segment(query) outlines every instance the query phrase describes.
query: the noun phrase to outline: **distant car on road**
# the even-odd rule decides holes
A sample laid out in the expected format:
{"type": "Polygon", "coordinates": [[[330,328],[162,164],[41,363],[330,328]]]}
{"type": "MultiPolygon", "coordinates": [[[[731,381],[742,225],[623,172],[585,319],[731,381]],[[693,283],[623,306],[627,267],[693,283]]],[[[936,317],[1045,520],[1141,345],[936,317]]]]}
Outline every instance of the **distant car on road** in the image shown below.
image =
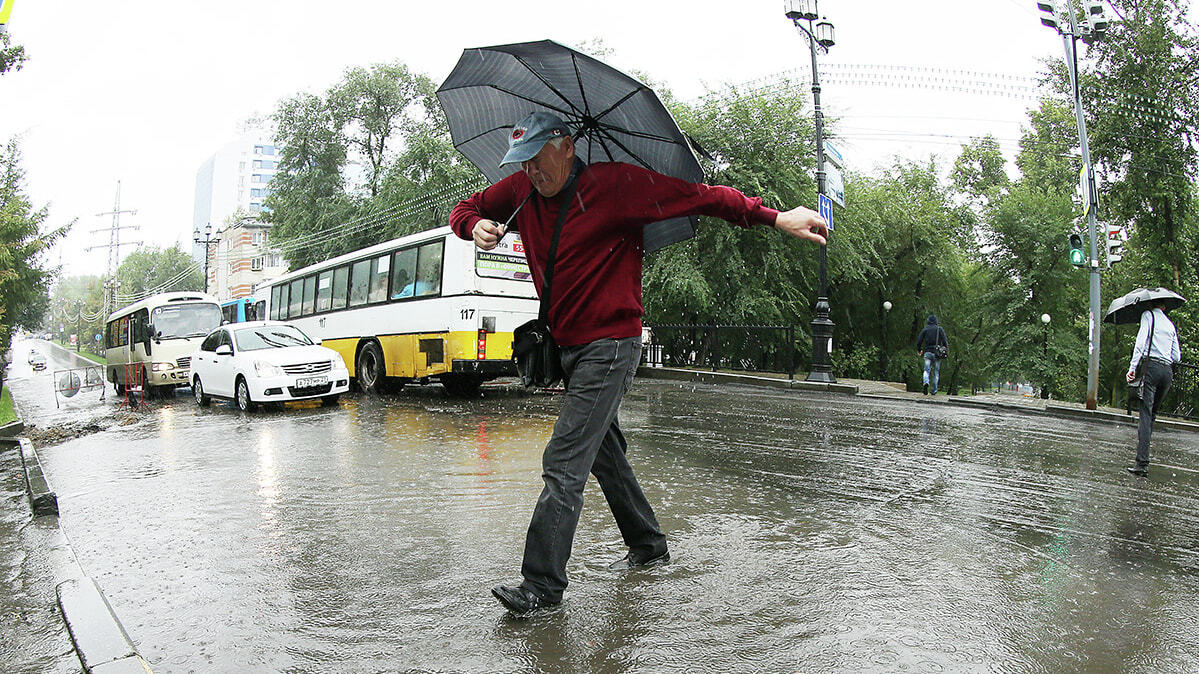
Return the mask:
{"type": "Polygon", "coordinates": [[[47,359],[43,354],[37,351],[30,352],[28,359],[29,363],[35,371],[45,370],[47,367],[47,359]]]}
{"type": "Polygon", "coordinates": [[[336,404],[340,394],[348,390],[349,375],[343,359],[336,351],[317,345],[300,329],[290,324],[274,321],[257,321],[223,326],[209,333],[191,357],[191,372],[194,397],[200,406],[207,405],[212,397],[232,399],[241,411],[252,411],[259,403],[281,402],[319,398],[326,404],[336,404]]]}

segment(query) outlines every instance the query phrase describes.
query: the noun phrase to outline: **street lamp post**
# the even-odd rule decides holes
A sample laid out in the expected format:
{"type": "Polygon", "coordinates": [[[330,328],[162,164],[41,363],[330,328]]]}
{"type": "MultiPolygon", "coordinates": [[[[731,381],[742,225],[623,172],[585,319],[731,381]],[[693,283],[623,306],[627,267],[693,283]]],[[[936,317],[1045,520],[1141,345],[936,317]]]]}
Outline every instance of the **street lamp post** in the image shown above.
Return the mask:
{"type": "Polygon", "coordinates": [[[892,302],[888,300],[882,303],[884,314],[883,347],[881,360],[882,370],[880,380],[886,380],[887,370],[889,362],[888,338],[889,332],[889,313],[893,306],[892,302]]]}
{"type": "Polygon", "coordinates": [[[1043,374],[1044,378],[1041,394],[1041,399],[1048,399],[1049,395],[1050,370],[1047,352],[1048,333],[1051,317],[1048,313],[1044,313],[1039,317],[1044,327],[1043,358],[1043,366],[1045,370],[1043,374]]]}
{"type": "Polygon", "coordinates": [[[195,243],[204,245],[205,252],[204,265],[204,293],[208,294],[209,268],[209,262],[211,246],[218,244],[221,241],[219,236],[213,237],[212,232],[211,223],[205,225],[203,238],[201,238],[201,232],[197,227],[194,231],[194,241],[195,243]]]}
{"type": "MultiPolygon", "coordinates": [[[[817,0],[785,0],[785,14],[806,37],[810,49],[812,76],[812,88],[815,117],[816,173],[818,195],[826,195],[826,184],[825,159],[823,145],[823,116],[820,100],[821,87],[819,81],[817,62],[817,47],[827,54],[829,48],[835,44],[833,25],[819,16],[817,0]],[[806,28],[802,22],[807,22],[806,28]]],[[[829,317],[831,308],[828,300],[827,283],[827,245],[821,245],[819,249],[819,287],[814,316],[811,322],[813,344],[812,361],[807,381],[835,383],[836,379],[832,373],[830,360],[835,324],[829,317]]]]}

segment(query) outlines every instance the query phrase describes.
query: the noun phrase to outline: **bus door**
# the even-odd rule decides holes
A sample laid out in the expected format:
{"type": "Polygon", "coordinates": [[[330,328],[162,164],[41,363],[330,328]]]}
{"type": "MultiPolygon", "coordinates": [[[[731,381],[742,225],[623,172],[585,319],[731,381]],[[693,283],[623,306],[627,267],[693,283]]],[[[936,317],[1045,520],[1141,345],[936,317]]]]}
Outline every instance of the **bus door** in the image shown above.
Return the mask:
{"type": "Polygon", "coordinates": [[[151,362],[152,344],[148,328],[148,309],[143,309],[133,314],[129,319],[128,362],[137,365],[144,367],[151,362]]]}

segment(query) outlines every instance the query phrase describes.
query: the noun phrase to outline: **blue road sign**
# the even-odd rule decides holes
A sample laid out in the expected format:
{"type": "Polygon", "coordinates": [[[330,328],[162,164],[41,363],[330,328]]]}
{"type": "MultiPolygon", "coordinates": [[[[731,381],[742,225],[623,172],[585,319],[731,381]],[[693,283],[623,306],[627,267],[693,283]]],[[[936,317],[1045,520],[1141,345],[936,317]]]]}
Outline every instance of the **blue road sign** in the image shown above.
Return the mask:
{"type": "Polygon", "coordinates": [[[834,229],[833,219],[833,201],[825,194],[819,194],[818,205],[819,213],[826,221],[830,232],[834,229]]]}

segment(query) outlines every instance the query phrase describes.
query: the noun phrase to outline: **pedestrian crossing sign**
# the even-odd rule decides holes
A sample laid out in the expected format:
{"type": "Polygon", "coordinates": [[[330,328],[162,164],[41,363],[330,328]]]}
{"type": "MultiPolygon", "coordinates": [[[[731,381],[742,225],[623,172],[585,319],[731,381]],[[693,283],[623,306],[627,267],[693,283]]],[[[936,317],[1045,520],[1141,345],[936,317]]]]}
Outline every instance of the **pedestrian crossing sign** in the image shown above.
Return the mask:
{"type": "Polygon", "coordinates": [[[833,202],[826,194],[819,194],[818,199],[819,214],[826,220],[830,233],[834,229],[833,218],[833,202]]]}

